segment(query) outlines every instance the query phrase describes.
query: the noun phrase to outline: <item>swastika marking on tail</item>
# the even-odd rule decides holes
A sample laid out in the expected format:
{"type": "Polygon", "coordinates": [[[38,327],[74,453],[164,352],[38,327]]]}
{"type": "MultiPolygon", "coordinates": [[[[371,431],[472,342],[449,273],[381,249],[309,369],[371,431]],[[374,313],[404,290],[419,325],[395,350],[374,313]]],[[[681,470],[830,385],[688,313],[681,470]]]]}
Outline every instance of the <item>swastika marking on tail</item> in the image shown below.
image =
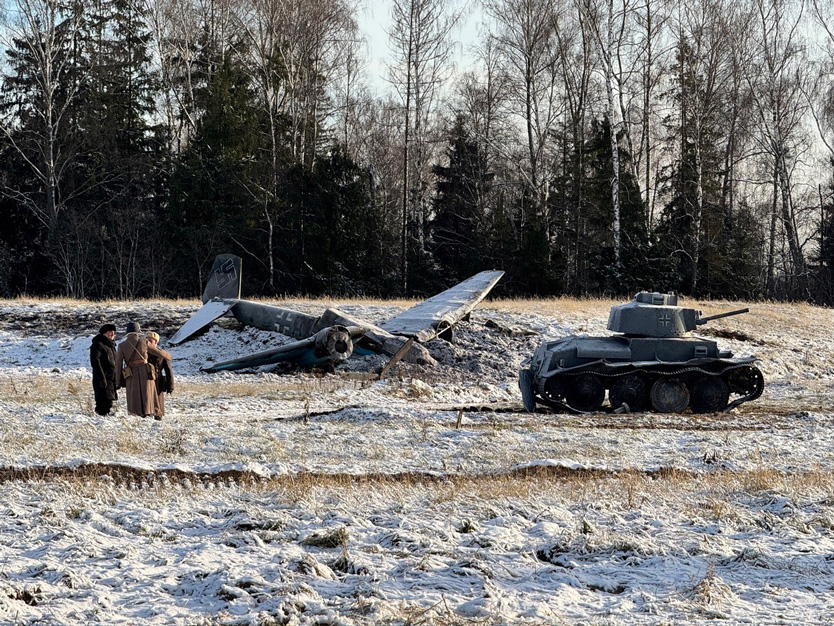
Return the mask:
{"type": "Polygon", "coordinates": [[[219,289],[223,289],[227,285],[231,283],[237,279],[237,275],[234,263],[230,258],[214,271],[216,281],[219,289]]]}

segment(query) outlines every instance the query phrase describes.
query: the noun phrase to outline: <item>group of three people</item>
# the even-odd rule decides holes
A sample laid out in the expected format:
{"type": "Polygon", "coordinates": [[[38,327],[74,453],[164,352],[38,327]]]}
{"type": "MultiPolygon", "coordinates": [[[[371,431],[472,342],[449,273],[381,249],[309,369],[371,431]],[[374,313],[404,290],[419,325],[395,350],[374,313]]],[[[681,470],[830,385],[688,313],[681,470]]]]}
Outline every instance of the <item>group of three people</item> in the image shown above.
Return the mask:
{"type": "Polygon", "coordinates": [[[126,390],[127,409],[130,414],[161,420],[164,415],[164,394],[173,392],[174,384],[170,353],[158,347],[159,335],[153,331],[140,336],[140,325],[135,322],[128,322],[126,329],[127,335],[119,345],[115,344],[116,327],[112,324],[104,324],[93,339],[90,352],[95,400],[95,411],[100,415],[107,415],[117,399],[117,390],[122,388],[126,390]]]}

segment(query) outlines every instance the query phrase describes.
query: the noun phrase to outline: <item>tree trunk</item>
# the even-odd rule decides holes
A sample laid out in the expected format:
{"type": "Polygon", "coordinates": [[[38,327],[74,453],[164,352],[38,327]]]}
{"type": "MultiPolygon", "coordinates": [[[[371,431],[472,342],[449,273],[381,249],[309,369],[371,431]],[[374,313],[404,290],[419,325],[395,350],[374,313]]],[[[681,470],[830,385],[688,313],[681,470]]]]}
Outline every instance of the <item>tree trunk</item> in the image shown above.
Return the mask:
{"type": "Polygon", "coordinates": [[[703,207],[704,196],[703,189],[703,165],[702,165],[700,116],[696,116],[695,161],[695,171],[696,182],[695,203],[692,230],[692,247],[690,252],[691,256],[692,270],[690,288],[690,292],[693,296],[697,295],[699,276],[699,270],[702,229],[703,207]]]}
{"type": "Polygon", "coordinates": [[[409,15],[410,19],[406,60],[405,99],[405,114],[403,152],[403,170],[401,226],[401,285],[403,294],[407,294],[408,286],[408,221],[409,213],[408,209],[409,201],[410,171],[409,148],[411,117],[412,77],[413,35],[414,3],[411,2],[409,15]]]}
{"type": "Polygon", "coordinates": [[[773,189],[769,230],[768,254],[767,257],[766,290],[768,297],[774,297],[775,279],[775,249],[777,220],[778,192],[778,165],[774,160],[773,183],[773,189]]]}
{"type": "Polygon", "coordinates": [[[803,280],[806,273],[806,266],[800,243],[799,243],[790,189],[790,183],[785,160],[783,147],[779,144],[777,155],[778,180],[781,199],[781,217],[787,240],[793,267],[793,275],[803,280]]]}
{"type": "Polygon", "coordinates": [[[613,55],[613,31],[614,25],[613,0],[609,0],[609,5],[606,49],[603,53],[605,61],[607,108],[609,120],[610,139],[612,154],[611,192],[613,216],[612,228],[613,232],[614,264],[618,274],[622,268],[621,251],[621,233],[619,191],[620,181],[620,170],[619,155],[615,117],[614,90],[613,55]]]}

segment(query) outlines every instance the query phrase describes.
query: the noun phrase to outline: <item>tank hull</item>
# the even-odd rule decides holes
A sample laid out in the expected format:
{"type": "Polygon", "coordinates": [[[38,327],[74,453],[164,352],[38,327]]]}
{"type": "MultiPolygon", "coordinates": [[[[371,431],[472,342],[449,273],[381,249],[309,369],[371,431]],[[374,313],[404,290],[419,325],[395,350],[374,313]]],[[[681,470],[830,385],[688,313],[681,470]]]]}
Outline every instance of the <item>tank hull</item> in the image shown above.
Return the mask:
{"type": "Polygon", "coordinates": [[[543,343],[523,365],[519,380],[524,406],[529,411],[534,411],[537,404],[575,412],[593,412],[601,410],[642,411],[677,413],[690,409],[697,413],[725,411],[759,397],[763,389],[763,378],[752,357],[733,358],[731,352],[719,350],[715,341],[692,336],[672,338],[616,336],[606,337],[571,337],[543,343]]]}

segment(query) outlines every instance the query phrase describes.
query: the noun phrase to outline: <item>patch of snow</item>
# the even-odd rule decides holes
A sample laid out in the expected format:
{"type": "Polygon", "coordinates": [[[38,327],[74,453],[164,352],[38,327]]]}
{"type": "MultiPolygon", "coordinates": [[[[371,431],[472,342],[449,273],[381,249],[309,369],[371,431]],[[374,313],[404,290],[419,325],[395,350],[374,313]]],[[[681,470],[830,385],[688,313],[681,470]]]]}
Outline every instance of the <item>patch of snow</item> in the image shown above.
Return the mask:
{"type": "MultiPolygon", "coordinates": [[[[205,364],[274,346],[286,339],[226,322],[173,349],[176,392],[165,402],[169,415],[161,422],[128,416],[120,403],[114,416],[93,415],[88,352],[92,334],[103,322],[135,320],[168,337],[193,313],[194,306],[111,304],[68,309],[56,303],[6,304],[0,307],[0,503],[0,624],[345,624],[409,623],[600,624],[829,623],[833,612],[834,444],[832,314],[817,309],[819,331],[759,328],[754,340],[718,340],[738,354],[757,354],[767,383],[762,398],[723,415],[523,414],[516,379],[519,365],[543,339],[578,333],[606,335],[604,314],[591,310],[556,317],[481,307],[457,329],[454,344],[435,339],[427,346],[439,363],[435,369],[399,363],[385,381],[359,376],[386,363],[381,357],[354,358],[327,374],[268,368],[211,375],[199,371],[205,364]],[[305,540],[314,536],[336,538],[321,546],[305,540]],[[506,331],[517,326],[538,334],[506,331]]],[[[349,314],[378,321],[396,312],[392,306],[342,306],[349,314]]]]}

